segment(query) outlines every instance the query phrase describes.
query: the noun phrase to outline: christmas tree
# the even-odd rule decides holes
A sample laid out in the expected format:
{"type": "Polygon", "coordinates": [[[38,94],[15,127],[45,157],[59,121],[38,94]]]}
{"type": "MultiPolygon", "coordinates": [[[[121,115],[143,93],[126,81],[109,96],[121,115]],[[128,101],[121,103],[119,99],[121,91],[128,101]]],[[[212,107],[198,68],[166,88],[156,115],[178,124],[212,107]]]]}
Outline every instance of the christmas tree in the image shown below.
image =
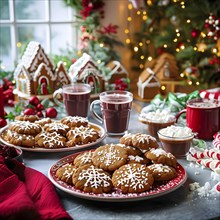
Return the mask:
{"type": "Polygon", "coordinates": [[[133,36],[129,35],[129,25],[127,31],[128,37],[125,42],[129,45],[133,52],[133,59],[136,59],[136,64],[133,69],[139,70],[144,68],[145,62],[150,61],[165,52],[173,54],[176,58],[180,70],[179,75],[190,85],[200,85],[204,87],[208,87],[212,85],[220,85],[220,8],[220,2],[216,0],[149,0],[141,2],[136,0],[132,1],[133,5],[132,10],[136,10],[136,15],[141,22],[141,29],[137,32],[133,36]]]}

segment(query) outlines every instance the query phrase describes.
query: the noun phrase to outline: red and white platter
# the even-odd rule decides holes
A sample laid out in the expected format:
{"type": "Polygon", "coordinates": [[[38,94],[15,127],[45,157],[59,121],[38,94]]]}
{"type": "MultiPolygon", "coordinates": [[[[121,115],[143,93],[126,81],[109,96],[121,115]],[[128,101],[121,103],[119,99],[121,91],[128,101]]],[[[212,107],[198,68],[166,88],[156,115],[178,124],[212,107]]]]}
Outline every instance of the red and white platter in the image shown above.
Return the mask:
{"type": "Polygon", "coordinates": [[[48,172],[48,176],[51,181],[56,187],[65,192],[73,196],[85,199],[91,200],[111,202],[120,202],[135,201],[149,199],[159,197],[169,193],[177,189],[184,184],[187,179],[187,174],[184,168],[178,163],[176,169],[177,173],[177,177],[169,181],[165,181],[160,183],[154,184],[152,188],[148,191],[141,193],[131,193],[123,194],[120,190],[116,189],[112,191],[114,192],[108,193],[98,194],[90,193],[86,193],[82,191],[77,189],[73,186],[66,183],[58,179],[55,174],[56,174],[57,169],[58,169],[62,166],[68,163],[72,163],[77,155],[83,152],[79,152],[65,157],[61,159],[51,166],[48,172]]]}
{"type": "Polygon", "coordinates": [[[1,142],[8,146],[15,147],[19,148],[25,151],[34,152],[65,152],[70,151],[79,150],[93,146],[99,143],[106,137],[106,133],[104,129],[100,126],[96,124],[89,122],[89,125],[96,129],[99,133],[100,134],[100,138],[95,141],[96,142],[91,142],[87,144],[77,145],[71,147],[55,148],[32,148],[28,147],[16,146],[7,142],[3,137],[5,131],[7,130],[8,126],[5,127],[0,130],[0,142],[1,142]]]}

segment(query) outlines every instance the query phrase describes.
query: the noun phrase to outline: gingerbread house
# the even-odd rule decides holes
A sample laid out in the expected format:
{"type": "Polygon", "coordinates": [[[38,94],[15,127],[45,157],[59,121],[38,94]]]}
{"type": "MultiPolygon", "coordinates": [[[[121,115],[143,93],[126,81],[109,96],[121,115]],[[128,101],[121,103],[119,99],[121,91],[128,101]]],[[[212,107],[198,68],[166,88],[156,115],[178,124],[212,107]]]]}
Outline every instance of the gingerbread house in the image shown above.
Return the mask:
{"type": "Polygon", "coordinates": [[[68,73],[70,78],[73,83],[77,82],[81,82],[90,84],[92,88],[92,92],[91,92],[93,96],[97,96],[98,94],[104,90],[104,82],[101,74],[98,68],[95,64],[90,55],[86,54],[88,53],[83,53],[82,57],[79,58],[75,63],[71,65],[69,69],[69,73],[68,73]]]}
{"type": "Polygon", "coordinates": [[[176,60],[174,56],[168,53],[164,53],[158,57],[154,66],[152,67],[151,68],[159,80],[178,80],[179,78],[179,74],[177,65],[176,60]]]}
{"type": "Polygon", "coordinates": [[[17,96],[21,98],[28,99],[32,96],[38,96],[39,99],[52,98],[54,90],[61,86],[70,83],[70,79],[68,77],[67,72],[63,71],[63,67],[58,66],[58,69],[54,70],[54,66],[42,47],[40,43],[32,41],[28,45],[24,53],[20,62],[14,72],[14,78],[16,82],[16,86],[14,92],[17,96]]]}
{"type": "Polygon", "coordinates": [[[114,89],[114,85],[117,79],[120,79],[125,81],[129,81],[129,75],[127,71],[119,61],[111,61],[111,62],[106,65],[106,66],[109,70],[109,73],[104,77],[105,81],[105,90],[114,89]]]}
{"type": "Polygon", "coordinates": [[[57,77],[55,83],[55,90],[63,86],[64,85],[69,84],[71,83],[71,79],[70,78],[63,62],[61,60],[59,63],[58,61],[57,67],[55,71],[56,77],[57,77]]]}
{"type": "Polygon", "coordinates": [[[141,74],[139,77],[137,85],[138,87],[138,96],[139,96],[143,99],[152,99],[155,95],[159,93],[160,87],[160,83],[155,74],[150,68],[146,68],[141,74]]]}

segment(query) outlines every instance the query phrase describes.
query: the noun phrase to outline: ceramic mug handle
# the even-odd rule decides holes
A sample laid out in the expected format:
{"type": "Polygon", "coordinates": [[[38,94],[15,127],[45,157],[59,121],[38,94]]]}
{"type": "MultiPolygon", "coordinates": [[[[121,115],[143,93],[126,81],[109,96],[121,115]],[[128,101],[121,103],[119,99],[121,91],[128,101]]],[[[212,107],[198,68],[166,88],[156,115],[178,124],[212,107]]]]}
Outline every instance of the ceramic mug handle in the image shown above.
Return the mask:
{"type": "Polygon", "coordinates": [[[60,101],[57,99],[57,97],[58,95],[62,97],[63,97],[63,89],[61,88],[57,90],[53,93],[53,98],[55,103],[58,105],[62,105],[64,103],[60,101]]]}
{"type": "Polygon", "coordinates": [[[91,104],[90,106],[90,110],[92,117],[100,123],[103,124],[103,118],[98,115],[94,109],[94,106],[98,104],[100,107],[101,101],[99,100],[94,100],[91,104]]]}
{"type": "Polygon", "coordinates": [[[176,123],[177,123],[180,116],[184,113],[186,113],[186,111],[188,110],[185,109],[181,110],[178,114],[177,112],[176,119],[176,123]]]}

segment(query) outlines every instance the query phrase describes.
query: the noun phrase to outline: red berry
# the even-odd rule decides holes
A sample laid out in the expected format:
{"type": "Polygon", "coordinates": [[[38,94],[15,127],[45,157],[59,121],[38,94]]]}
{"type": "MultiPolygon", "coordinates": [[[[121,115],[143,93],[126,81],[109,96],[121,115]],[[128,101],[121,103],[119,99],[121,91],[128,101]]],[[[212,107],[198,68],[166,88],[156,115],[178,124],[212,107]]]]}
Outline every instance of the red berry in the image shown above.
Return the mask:
{"type": "Polygon", "coordinates": [[[0,128],[1,128],[7,125],[7,121],[5,119],[1,118],[0,119],[0,128]]]}
{"type": "Polygon", "coordinates": [[[30,98],[29,103],[35,106],[37,106],[40,102],[38,98],[39,97],[34,96],[30,98]]]}
{"type": "Polygon", "coordinates": [[[12,107],[14,107],[14,102],[15,104],[14,100],[8,100],[8,105],[12,107]]]}
{"type": "Polygon", "coordinates": [[[57,116],[57,112],[55,108],[51,107],[47,109],[46,110],[46,117],[55,118],[57,116]]]}
{"type": "Polygon", "coordinates": [[[38,117],[44,117],[43,113],[40,111],[38,111],[37,114],[38,117]]]}
{"type": "Polygon", "coordinates": [[[38,111],[40,111],[44,110],[44,106],[40,103],[39,103],[36,108],[37,108],[38,111]]]}
{"type": "Polygon", "coordinates": [[[25,108],[24,115],[35,115],[35,110],[32,108],[27,108],[26,110],[25,108]]]}

